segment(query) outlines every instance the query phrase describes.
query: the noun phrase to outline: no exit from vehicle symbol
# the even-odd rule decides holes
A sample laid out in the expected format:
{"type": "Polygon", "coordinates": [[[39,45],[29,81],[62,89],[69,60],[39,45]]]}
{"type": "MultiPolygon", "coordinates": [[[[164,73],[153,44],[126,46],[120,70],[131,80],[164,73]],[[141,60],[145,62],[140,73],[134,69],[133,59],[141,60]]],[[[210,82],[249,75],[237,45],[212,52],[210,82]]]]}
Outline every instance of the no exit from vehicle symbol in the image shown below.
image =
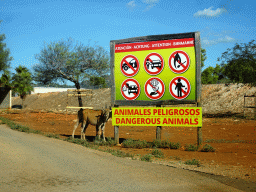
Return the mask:
{"type": "Polygon", "coordinates": [[[132,77],[138,73],[139,69],[140,66],[139,61],[134,55],[126,55],[122,60],[120,66],[120,68],[123,74],[128,77],[132,77]]]}
{"type": "Polygon", "coordinates": [[[179,50],[174,52],[173,52],[169,58],[169,68],[175,73],[180,74],[185,72],[189,67],[190,63],[190,59],[187,53],[183,51],[179,50]]]}
{"type": "Polygon", "coordinates": [[[141,89],[140,88],[139,82],[134,79],[130,78],[131,79],[127,79],[124,81],[123,82],[121,86],[121,93],[123,97],[127,100],[134,100],[139,96],[140,92],[141,89]]]}
{"type": "Polygon", "coordinates": [[[145,84],[144,90],[146,94],[147,97],[153,100],[157,100],[161,98],[164,95],[165,91],[165,87],[164,83],[161,79],[156,77],[151,77],[153,78],[148,79],[145,84]]]}
{"type": "Polygon", "coordinates": [[[147,73],[151,75],[157,75],[163,70],[164,66],[164,62],[163,58],[160,54],[156,53],[150,53],[149,56],[148,54],[144,60],[144,68],[147,73]]]}
{"type": "Polygon", "coordinates": [[[185,77],[179,76],[171,80],[170,84],[169,85],[169,91],[170,93],[175,99],[180,100],[185,99],[190,93],[191,87],[189,82],[185,77]]]}

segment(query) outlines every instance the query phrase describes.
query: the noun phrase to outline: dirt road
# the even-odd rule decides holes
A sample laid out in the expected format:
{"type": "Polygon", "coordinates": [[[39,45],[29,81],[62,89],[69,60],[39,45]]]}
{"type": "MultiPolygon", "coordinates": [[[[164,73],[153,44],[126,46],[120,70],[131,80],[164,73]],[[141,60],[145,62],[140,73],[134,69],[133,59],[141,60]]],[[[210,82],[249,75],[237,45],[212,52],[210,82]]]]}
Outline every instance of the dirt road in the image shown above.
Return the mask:
{"type": "Polygon", "coordinates": [[[30,134],[14,131],[4,125],[0,125],[0,191],[95,191],[188,191],[242,191],[232,187],[228,186],[213,179],[194,172],[145,162],[115,157],[110,154],[90,149],[60,140],[45,137],[40,135],[30,134]]]}

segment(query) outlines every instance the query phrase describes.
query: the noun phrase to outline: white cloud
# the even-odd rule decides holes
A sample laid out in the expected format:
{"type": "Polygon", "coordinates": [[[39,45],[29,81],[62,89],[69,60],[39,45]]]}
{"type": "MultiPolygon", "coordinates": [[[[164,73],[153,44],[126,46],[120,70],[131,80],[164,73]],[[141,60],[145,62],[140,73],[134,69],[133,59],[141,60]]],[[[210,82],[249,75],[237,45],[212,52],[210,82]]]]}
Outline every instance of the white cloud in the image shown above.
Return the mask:
{"type": "Polygon", "coordinates": [[[149,10],[156,5],[159,1],[160,0],[142,0],[143,3],[147,4],[147,6],[145,10],[143,11],[148,11],[149,10]]]}
{"type": "Polygon", "coordinates": [[[159,2],[159,0],[143,0],[143,3],[150,4],[154,4],[159,2]]]}
{"type": "Polygon", "coordinates": [[[130,10],[131,10],[136,7],[135,1],[131,1],[125,5],[127,6],[130,10]]]}
{"type": "Polygon", "coordinates": [[[203,47],[207,47],[221,43],[232,43],[237,41],[235,39],[231,37],[226,35],[227,36],[221,37],[217,39],[210,40],[206,38],[202,38],[202,45],[203,47]]]}
{"type": "Polygon", "coordinates": [[[213,7],[211,7],[207,9],[201,10],[197,12],[192,16],[197,17],[216,17],[227,11],[225,8],[217,8],[216,10],[212,10],[213,7]]]}

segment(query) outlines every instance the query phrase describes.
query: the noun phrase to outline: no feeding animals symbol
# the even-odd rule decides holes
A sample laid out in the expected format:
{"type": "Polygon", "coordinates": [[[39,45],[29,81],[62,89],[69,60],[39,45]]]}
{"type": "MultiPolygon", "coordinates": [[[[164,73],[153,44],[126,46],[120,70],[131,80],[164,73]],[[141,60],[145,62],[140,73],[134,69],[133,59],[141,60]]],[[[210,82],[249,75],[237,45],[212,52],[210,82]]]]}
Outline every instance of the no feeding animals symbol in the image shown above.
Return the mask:
{"type": "Polygon", "coordinates": [[[160,78],[152,78],[148,79],[146,83],[145,82],[145,86],[144,89],[147,96],[149,98],[153,100],[156,100],[161,98],[164,94],[165,90],[165,86],[163,82],[160,78]]]}
{"type": "Polygon", "coordinates": [[[164,61],[161,55],[157,53],[149,53],[151,54],[147,55],[144,61],[144,68],[147,73],[151,75],[157,75],[163,70],[164,66],[164,61]]]}
{"type": "Polygon", "coordinates": [[[190,59],[187,53],[183,51],[179,51],[181,50],[173,52],[169,58],[169,66],[171,70],[175,73],[176,73],[180,74],[185,72],[189,67],[190,63],[190,59]]]}
{"type": "Polygon", "coordinates": [[[124,57],[121,62],[120,67],[121,70],[124,75],[128,77],[131,77],[137,74],[139,70],[139,63],[138,59],[134,56],[132,55],[128,55],[124,57]]]}
{"type": "Polygon", "coordinates": [[[181,77],[176,77],[170,82],[169,89],[170,94],[176,99],[179,100],[185,99],[190,93],[191,87],[189,81],[184,77],[179,76],[181,77]]]}
{"type": "Polygon", "coordinates": [[[140,86],[138,82],[134,79],[127,79],[122,83],[121,88],[121,93],[123,97],[127,100],[134,100],[139,96],[140,92],[140,86]]]}

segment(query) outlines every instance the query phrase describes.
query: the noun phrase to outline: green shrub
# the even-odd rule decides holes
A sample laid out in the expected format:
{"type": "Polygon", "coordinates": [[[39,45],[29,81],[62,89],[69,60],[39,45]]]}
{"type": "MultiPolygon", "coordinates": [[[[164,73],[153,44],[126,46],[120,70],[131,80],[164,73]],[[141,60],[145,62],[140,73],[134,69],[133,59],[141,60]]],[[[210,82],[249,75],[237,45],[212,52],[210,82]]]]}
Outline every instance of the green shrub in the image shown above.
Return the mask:
{"type": "Polygon", "coordinates": [[[110,153],[115,156],[120,157],[132,157],[133,159],[134,155],[133,154],[122,152],[124,151],[119,150],[107,149],[106,152],[110,153]]]}
{"type": "Polygon", "coordinates": [[[198,148],[196,145],[190,144],[186,144],[185,149],[185,151],[196,151],[198,148]]]}
{"type": "Polygon", "coordinates": [[[117,144],[115,140],[110,137],[107,137],[106,141],[106,145],[109,146],[115,146],[117,144]]]}
{"type": "Polygon", "coordinates": [[[152,155],[151,154],[147,154],[143,156],[139,159],[142,161],[144,161],[151,162],[152,160],[152,155]]]}
{"type": "Polygon", "coordinates": [[[171,150],[172,149],[179,149],[180,147],[180,143],[178,142],[176,143],[170,142],[169,146],[171,150]]]}
{"type": "Polygon", "coordinates": [[[125,140],[122,144],[122,146],[125,148],[139,148],[137,149],[145,148],[149,146],[149,142],[148,144],[147,141],[143,140],[139,140],[137,141],[132,139],[129,139],[125,140]]]}
{"type": "Polygon", "coordinates": [[[191,159],[193,160],[188,160],[184,162],[185,164],[190,165],[195,165],[200,166],[200,161],[195,159],[191,159]]]}
{"type": "Polygon", "coordinates": [[[128,139],[124,141],[123,140],[122,146],[125,148],[134,148],[134,140],[132,139],[128,139]]]}
{"type": "Polygon", "coordinates": [[[151,154],[156,157],[159,158],[163,158],[164,157],[164,153],[161,151],[157,149],[153,150],[151,154]]]}
{"type": "Polygon", "coordinates": [[[153,143],[153,147],[160,148],[161,144],[161,140],[154,140],[153,143]]]}
{"type": "Polygon", "coordinates": [[[143,148],[147,148],[148,146],[148,145],[147,141],[143,140],[137,140],[139,141],[135,141],[135,148],[142,149],[143,148]]]}
{"type": "Polygon", "coordinates": [[[158,148],[166,148],[175,149],[179,149],[180,147],[180,143],[176,143],[170,142],[166,140],[160,141],[162,140],[154,140],[153,143],[153,147],[158,148]]]}
{"type": "Polygon", "coordinates": [[[201,152],[215,152],[215,148],[214,148],[210,145],[209,144],[205,144],[201,150],[201,152]]]}

